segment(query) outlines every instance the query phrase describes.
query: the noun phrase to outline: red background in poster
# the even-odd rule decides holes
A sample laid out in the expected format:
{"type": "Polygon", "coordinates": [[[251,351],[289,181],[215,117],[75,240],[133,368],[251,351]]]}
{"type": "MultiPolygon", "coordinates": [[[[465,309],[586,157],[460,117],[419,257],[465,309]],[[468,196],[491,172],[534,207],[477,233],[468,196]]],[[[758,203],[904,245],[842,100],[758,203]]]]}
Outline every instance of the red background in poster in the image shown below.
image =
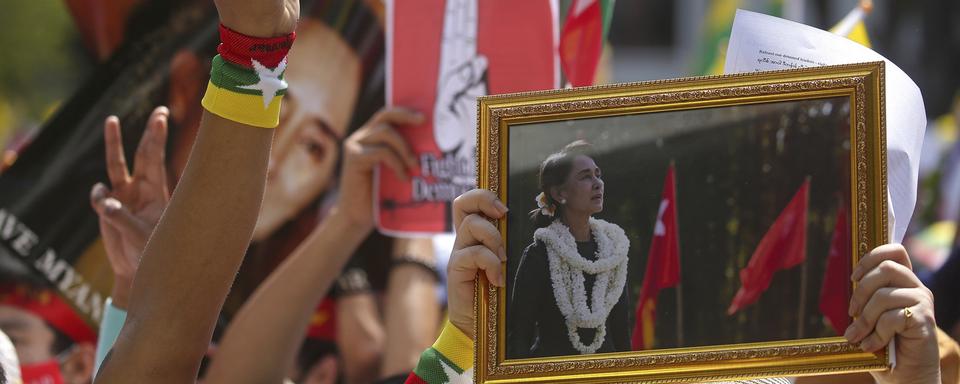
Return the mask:
{"type": "MultiPolygon", "coordinates": [[[[494,94],[549,89],[558,87],[555,60],[554,16],[549,1],[478,0],[478,52],[488,58],[488,94],[494,94]]],[[[417,153],[431,152],[440,155],[433,136],[432,119],[437,87],[440,48],[445,4],[443,0],[425,0],[414,2],[397,1],[393,3],[393,25],[388,37],[391,52],[388,105],[403,106],[422,112],[428,121],[422,126],[401,127],[400,131],[407,139],[417,153]]],[[[378,220],[380,229],[387,232],[450,232],[449,203],[431,203],[411,204],[411,185],[396,178],[391,171],[383,171],[379,175],[378,220]],[[384,201],[395,202],[393,207],[385,208],[384,201]]],[[[419,170],[410,175],[419,175],[419,170]]]]}

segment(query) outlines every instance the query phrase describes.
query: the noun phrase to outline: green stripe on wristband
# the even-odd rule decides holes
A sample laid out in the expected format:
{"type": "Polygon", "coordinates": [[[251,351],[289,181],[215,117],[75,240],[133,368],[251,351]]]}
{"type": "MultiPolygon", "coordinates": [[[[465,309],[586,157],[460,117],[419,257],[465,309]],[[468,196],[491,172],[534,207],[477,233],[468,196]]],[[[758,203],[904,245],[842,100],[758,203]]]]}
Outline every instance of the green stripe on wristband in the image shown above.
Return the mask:
{"type": "MultiPolygon", "coordinates": [[[[259,78],[257,74],[253,69],[237,65],[224,59],[220,55],[216,55],[213,59],[212,64],[210,81],[217,87],[238,93],[252,95],[262,95],[261,91],[254,89],[241,88],[241,86],[248,86],[259,82],[259,78]]],[[[279,90],[276,95],[281,96],[285,94],[285,90],[279,90]]],[[[283,75],[279,77],[283,80],[283,75]]]]}

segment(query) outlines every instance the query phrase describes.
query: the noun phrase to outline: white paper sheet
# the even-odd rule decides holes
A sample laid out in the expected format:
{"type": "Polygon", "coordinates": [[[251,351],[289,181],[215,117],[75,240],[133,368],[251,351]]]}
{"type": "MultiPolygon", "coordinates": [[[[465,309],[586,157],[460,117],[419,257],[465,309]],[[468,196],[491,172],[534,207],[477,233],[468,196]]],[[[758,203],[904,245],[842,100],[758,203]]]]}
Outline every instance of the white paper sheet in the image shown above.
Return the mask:
{"type": "Polygon", "coordinates": [[[888,184],[892,241],[901,242],[915,207],[920,153],[924,131],[927,124],[922,97],[919,88],[900,68],[874,51],[846,38],[816,28],[771,16],[737,9],[726,54],[725,73],[736,73],[786,69],[885,60],[886,88],[886,113],[888,184]]]}

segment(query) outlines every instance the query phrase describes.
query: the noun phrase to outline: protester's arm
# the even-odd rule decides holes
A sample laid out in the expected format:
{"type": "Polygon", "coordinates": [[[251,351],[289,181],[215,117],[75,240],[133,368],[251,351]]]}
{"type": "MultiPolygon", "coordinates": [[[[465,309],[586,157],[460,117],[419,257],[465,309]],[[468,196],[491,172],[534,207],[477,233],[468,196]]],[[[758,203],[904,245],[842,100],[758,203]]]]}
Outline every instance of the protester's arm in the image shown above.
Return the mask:
{"type": "Polygon", "coordinates": [[[401,108],[392,108],[380,112],[346,141],[340,196],[334,211],[270,276],[244,305],[228,328],[205,378],[205,383],[280,383],[293,362],[317,303],[328,290],[353,252],[368,235],[373,226],[372,200],[373,170],[380,163],[388,164],[400,177],[406,176],[408,169],[416,166],[415,158],[403,139],[393,128],[394,125],[418,124],[423,119],[418,114],[401,108]]]}
{"type": "Polygon", "coordinates": [[[119,119],[115,116],[108,117],[104,123],[105,164],[110,187],[102,183],[95,184],[91,189],[90,204],[98,216],[101,237],[114,278],[111,298],[107,299],[98,337],[94,370],[95,376],[107,353],[112,347],[124,323],[133,279],[146,241],[159,219],[169,200],[169,190],[167,182],[164,151],[167,135],[167,121],[170,111],[165,107],[161,106],[154,109],[147,123],[136,151],[132,175],[129,171],[124,153],[119,119]]]}
{"type": "Polygon", "coordinates": [[[487,218],[502,219],[508,210],[491,191],[476,189],[459,196],[453,204],[454,226],[457,236],[448,266],[448,311],[449,319],[436,343],[422,354],[417,366],[407,379],[407,384],[456,382],[454,376],[459,376],[463,379],[472,380],[473,371],[474,307],[475,281],[481,273],[489,283],[504,288],[502,263],[505,259],[501,237],[496,228],[487,218]]]}
{"type": "Polygon", "coordinates": [[[146,246],[134,284],[127,321],[115,346],[112,360],[107,360],[101,369],[98,382],[191,382],[194,378],[212,333],[215,320],[250,239],[262,196],[265,171],[272,131],[238,124],[205,112],[199,134],[183,177],[163,217],[146,246]]]}
{"type": "Polygon", "coordinates": [[[378,305],[378,299],[372,289],[366,272],[361,268],[352,267],[337,279],[344,279],[358,286],[352,286],[350,290],[338,290],[335,310],[335,343],[342,368],[343,383],[350,384],[375,382],[380,376],[380,370],[386,338],[382,315],[378,305]]]}
{"type": "Polygon", "coordinates": [[[435,259],[432,238],[396,239],[394,243],[394,263],[389,276],[384,306],[384,317],[386,336],[380,378],[388,378],[407,374],[416,364],[421,352],[433,343],[440,328],[440,304],[437,297],[437,274],[435,270],[435,259]]]}
{"type": "MultiPolygon", "coordinates": [[[[127,321],[112,351],[101,368],[96,383],[188,383],[194,381],[224,299],[250,240],[262,197],[266,167],[273,131],[238,123],[205,111],[191,156],[177,189],[144,251],[139,269],[134,281],[127,321]]],[[[299,3],[295,0],[220,0],[216,2],[224,25],[242,34],[258,37],[285,35],[293,31],[299,14],[299,3]]]]}
{"type": "Polygon", "coordinates": [[[849,311],[851,316],[858,316],[843,335],[851,342],[859,343],[862,349],[869,352],[874,352],[886,347],[892,340],[896,339],[896,365],[892,370],[872,374],[879,383],[902,383],[933,384],[941,382],[936,326],[933,305],[933,296],[912,271],[907,251],[900,244],[888,244],[876,248],[862,258],[851,278],[858,283],[852,295],[849,311]]]}

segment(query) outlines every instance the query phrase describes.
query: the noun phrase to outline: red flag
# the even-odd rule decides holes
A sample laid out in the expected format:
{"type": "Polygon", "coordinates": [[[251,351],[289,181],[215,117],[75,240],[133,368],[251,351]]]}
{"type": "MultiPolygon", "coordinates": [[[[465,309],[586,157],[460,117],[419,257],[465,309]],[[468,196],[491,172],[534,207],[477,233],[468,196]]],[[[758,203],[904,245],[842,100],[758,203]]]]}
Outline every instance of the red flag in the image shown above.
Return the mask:
{"type": "Polygon", "coordinates": [[[322,300],[316,308],[308,326],[307,333],[307,337],[311,339],[330,341],[334,341],[336,337],[336,302],[332,299],[328,297],[322,300]]]}
{"type": "Polygon", "coordinates": [[[609,28],[609,21],[612,15],[612,1],[604,0],[572,0],[560,37],[559,52],[562,68],[570,83],[574,86],[587,86],[593,84],[597,68],[601,57],[605,35],[609,28]]]}
{"type": "Polygon", "coordinates": [[[852,266],[850,260],[851,244],[850,229],[846,212],[842,203],[839,208],[830,247],[823,281],[821,289],[819,307],[821,312],[827,319],[837,334],[842,335],[851,322],[848,312],[851,285],[850,280],[852,266]]]}
{"type": "Polygon", "coordinates": [[[746,268],[740,271],[741,286],[726,313],[730,315],[755,302],[759,297],[770,285],[774,272],[783,269],[789,269],[803,262],[806,254],[806,232],[809,180],[805,180],[791,200],[765,234],[754,252],[746,268]]]}
{"type": "Polygon", "coordinates": [[[676,286],[680,279],[679,256],[676,209],[674,166],[671,163],[667,171],[652,240],[649,251],[644,279],[637,304],[635,325],[632,337],[632,346],[633,350],[652,349],[654,345],[654,329],[657,297],[660,289],[676,286]]]}

